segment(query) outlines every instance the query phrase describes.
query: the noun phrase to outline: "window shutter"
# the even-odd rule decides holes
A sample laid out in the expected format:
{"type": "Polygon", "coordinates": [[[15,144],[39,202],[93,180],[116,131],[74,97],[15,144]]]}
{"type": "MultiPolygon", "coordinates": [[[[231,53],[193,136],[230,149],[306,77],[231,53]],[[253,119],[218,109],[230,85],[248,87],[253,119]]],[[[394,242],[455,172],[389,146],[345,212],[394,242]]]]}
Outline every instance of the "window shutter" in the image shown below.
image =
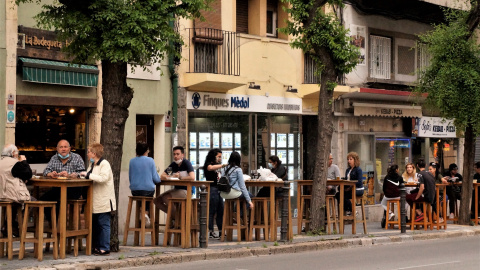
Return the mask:
{"type": "Polygon", "coordinates": [[[370,36],[371,44],[370,51],[371,55],[370,60],[370,77],[374,78],[385,79],[390,79],[391,73],[391,39],[383,37],[375,36],[370,36]]]}

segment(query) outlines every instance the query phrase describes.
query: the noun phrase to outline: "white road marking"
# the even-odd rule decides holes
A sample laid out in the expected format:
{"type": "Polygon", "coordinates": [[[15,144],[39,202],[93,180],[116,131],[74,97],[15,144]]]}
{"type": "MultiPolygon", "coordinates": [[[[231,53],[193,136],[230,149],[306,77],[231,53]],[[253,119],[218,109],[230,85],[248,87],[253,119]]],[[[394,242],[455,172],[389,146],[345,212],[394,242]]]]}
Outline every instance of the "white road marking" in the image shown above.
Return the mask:
{"type": "Polygon", "coordinates": [[[434,264],[430,264],[414,266],[401,268],[397,268],[397,270],[410,269],[423,267],[434,266],[442,265],[447,264],[460,263],[460,261],[450,261],[452,262],[447,262],[434,264]]]}

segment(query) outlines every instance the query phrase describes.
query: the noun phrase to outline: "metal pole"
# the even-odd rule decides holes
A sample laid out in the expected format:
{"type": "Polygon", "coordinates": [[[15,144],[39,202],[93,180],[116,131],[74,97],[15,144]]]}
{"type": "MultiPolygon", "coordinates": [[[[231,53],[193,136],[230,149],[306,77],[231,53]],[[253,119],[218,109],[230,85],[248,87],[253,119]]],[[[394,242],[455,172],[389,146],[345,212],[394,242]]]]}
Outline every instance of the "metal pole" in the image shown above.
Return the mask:
{"type": "MultiPolygon", "coordinates": [[[[404,182],[402,181],[400,184],[399,188],[401,195],[400,201],[401,211],[401,233],[406,233],[406,210],[405,206],[406,200],[406,190],[404,182]]],[[[388,216],[387,217],[388,219],[388,216]]]]}
{"type": "Polygon", "coordinates": [[[200,188],[200,233],[199,240],[200,248],[206,248],[208,247],[207,240],[207,196],[208,194],[206,190],[206,186],[202,185],[200,188]]]}
{"type": "Polygon", "coordinates": [[[281,225],[281,237],[280,241],[287,242],[288,240],[288,224],[288,201],[290,198],[289,199],[290,182],[286,181],[284,181],[282,206],[281,225]]]}

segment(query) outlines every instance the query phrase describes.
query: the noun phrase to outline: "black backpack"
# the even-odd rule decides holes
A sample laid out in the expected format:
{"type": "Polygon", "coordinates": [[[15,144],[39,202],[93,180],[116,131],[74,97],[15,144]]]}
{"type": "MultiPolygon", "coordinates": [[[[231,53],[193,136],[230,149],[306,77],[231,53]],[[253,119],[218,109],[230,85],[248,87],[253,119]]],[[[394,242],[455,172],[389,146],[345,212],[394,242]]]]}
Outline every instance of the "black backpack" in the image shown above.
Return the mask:
{"type": "MultiPolygon", "coordinates": [[[[217,186],[218,190],[224,192],[228,193],[231,191],[231,187],[229,177],[234,170],[231,171],[229,175],[228,172],[232,167],[229,167],[224,176],[220,177],[219,182],[218,180],[217,186]]],[[[234,166],[233,168],[235,168],[234,166]]]]}

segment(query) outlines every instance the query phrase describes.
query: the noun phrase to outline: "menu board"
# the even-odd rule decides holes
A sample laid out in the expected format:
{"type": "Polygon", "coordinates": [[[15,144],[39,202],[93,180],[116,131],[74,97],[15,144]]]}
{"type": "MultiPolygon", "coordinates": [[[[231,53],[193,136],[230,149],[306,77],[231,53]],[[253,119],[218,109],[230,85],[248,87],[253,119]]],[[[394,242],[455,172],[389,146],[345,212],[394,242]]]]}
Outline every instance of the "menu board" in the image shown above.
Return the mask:
{"type": "Polygon", "coordinates": [[[201,166],[203,166],[207,156],[208,152],[209,151],[199,151],[199,158],[198,162],[199,160],[198,164],[201,166]]]}
{"type": "Polygon", "coordinates": [[[287,164],[287,151],[285,150],[277,150],[277,154],[278,158],[282,161],[282,164],[287,164]]]}
{"type": "Polygon", "coordinates": [[[287,134],[283,134],[279,133],[277,135],[277,147],[281,148],[286,147],[287,147],[287,134]]]}
{"type": "Polygon", "coordinates": [[[220,134],[218,133],[213,133],[212,140],[213,138],[213,148],[219,148],[220,146],[220,134]]]}
{"type": "Polygon", "coordinates": [[[194,151],[190,150],[190,156],[189,160],[193,166],[196,164],[198,164],[197,159],[197,151],[194,151]]]}
{"type": "Polygon", "coordinates": [[[289,148],[293,148],[294,146],[294,134],[288,134],[288,146],[289,148]]]}
{"type": "Polygon", "coordinates": [[[235,148],[241,148],[241,133],[235,133],[235,148]]]}
{"type": "Polygon", "coordinates": [[[204,149],[210,149],[210,133],[199,133],[199,139],[200,143],[199,148],[204,149]]]}
{"type": "Polygon", "coordinates": [[[222,148],[232,148],[233,136],[233,134],[231,133],[222,133],[221,140],[222,138],[222,148]]]}
{"type": "Polygon", "coordinates": [[[196,133],[194,132],[190,132],[190,148],[193,149],[197,147],[197,142],[196,133]]]}
{"type": "Polygon", "coordinates": [[[275,148],[276,144],[275,143],[276,136],[275,138],[275,133],[271,133],[271,147],[275,148]]]}

